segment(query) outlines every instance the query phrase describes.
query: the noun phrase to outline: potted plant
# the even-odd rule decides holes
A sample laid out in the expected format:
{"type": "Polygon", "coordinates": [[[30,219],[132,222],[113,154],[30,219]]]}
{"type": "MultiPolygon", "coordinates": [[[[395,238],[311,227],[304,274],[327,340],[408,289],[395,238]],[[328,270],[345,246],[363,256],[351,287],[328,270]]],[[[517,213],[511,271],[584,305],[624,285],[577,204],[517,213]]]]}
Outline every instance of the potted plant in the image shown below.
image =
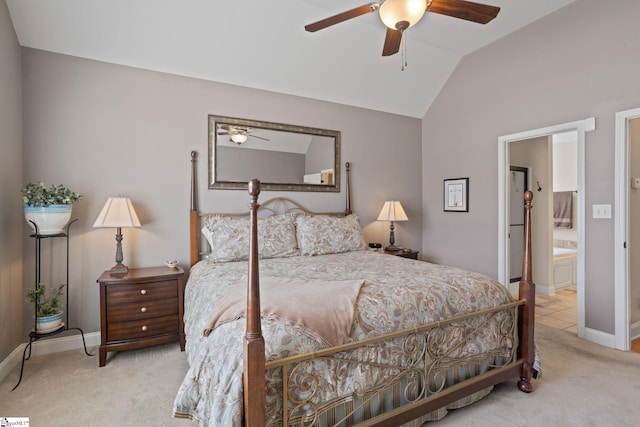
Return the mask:
{"type": "Polygon", "coordinates": [[[64,289],[66,285],[63,283],[56,287],[53,287],[47,294],[45,285],[39,283],[36,288],[28,290],[26,296],[26,301],[29,302],[35,313],[36,327],[36,332],[43,333],[49,332],[58,329],[62,324],[62,317],[63,313],[61,297],[64,295],[64,289]]]}
{"type": "Polygon", "coordinates": [[[64,232],[64,228],[71,218],[72,204],[79,200],[83,196],[74,192],[62,185],[52,185],[48,189],[42,181],[35,183],[29,183],[26,187],[21,190],[23,194],[23,202],[25,218],[33,230],[40,235],[50,235],[59,234],[64,232]]]}

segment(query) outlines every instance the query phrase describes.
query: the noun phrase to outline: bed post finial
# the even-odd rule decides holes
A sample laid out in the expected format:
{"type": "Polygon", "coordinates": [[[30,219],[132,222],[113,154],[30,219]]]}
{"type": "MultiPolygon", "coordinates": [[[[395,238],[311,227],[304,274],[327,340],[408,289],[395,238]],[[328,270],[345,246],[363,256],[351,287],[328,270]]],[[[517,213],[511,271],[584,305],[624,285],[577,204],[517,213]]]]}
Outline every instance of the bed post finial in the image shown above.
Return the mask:
{"type": "Polygon", "coordinates": [[[190,211],[190,261],[191,267],[199,261],[199,239],[198,224],[197,197],[197,179],[196,175],[197,155],[197,151],[193,150],[190,154],[191,158],[191,188],[190,211]]]}
{"type": "Polygon", "coordinates": [[[257,203],[257,199],[261,191],[260,185],[261,187],[260,181],[257,179],[251,179],[248,183],[248,191],[251,197],[251,201],[249,206],[250,210],[252,206],[252,203],[257,203]]]}
{"type": "Polygon", "coordinates": [[[265,345],[261,329],[260,306],[258,252],[258,229],[257,220],[259,204],[258,199],[260,192],[260,180],[253,179],[248,182],[248,191],[250,195],[249,212],[250,220],[247,295],[246,322],[246,331],[244,339],[243,380],[245,397],[244,401],[245,423],[246,427],[264,425],[266,400],[265,383],[265,345]]]}
{"type": "Polygon", "coordinates": [[[525,301],[525,304],[519,307],[519,320],[520,338],[519,357],[523,359],[523,364],[520,379],[517,385],[521,391],[529,393],[534,390],[530,382],[533,376],[534,348],[535,296],[535,285],[532,280],[531,228],[531,214],[533,194],[530,190],[524,193],[524,206],[525,212],[524,225],[524,247],[522,271],[519,286],[519,298],[525,301]]]}
{"type": "Polygon", "coordinates": [[[350,189],[351,183],[350,173],[351,171],[351,165],[350,161],[345,163],[346,179],[346,204],[345,213],[348,215],[352,213],[351,196],[351,187],[350,189]]]}

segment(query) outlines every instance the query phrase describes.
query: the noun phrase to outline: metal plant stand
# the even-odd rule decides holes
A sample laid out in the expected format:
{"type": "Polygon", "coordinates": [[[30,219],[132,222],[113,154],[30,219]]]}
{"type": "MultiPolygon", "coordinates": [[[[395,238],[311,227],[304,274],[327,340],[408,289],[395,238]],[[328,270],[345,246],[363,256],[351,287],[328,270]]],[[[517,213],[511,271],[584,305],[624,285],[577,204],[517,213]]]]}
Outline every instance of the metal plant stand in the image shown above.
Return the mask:
{"type": "Polygon", "coordinates": [[[34,314],[34,327],[29,336],[29,341],[23,352],[20,374],[17,384],[13,387],[11,391],[15,390],[20,384],[22,379],[25,360],[29,360],[31,356],[32,344],[40,338],[49,337],[65,331],[74,330],[78,331],[81,335],[85,354],[89,356],[95,356],[88,352],[83,330],[78,327],[69,327],[69,230],[70,226],[78,220],[74,219],[67,224],[65,232],[51,235],[41,235],[38,227],[36,223],[30,220],[29,221],[34,227],[35,233],[29,236],[35,238],[35,285],[36,289],[40,286],[41,278],[41,243],[43,239],[65,237],[66,239],[66,292],[65,321],[55,330],[43,332],[37,332],[36,316],[38,311],[38,304],[36,299],[34,314]]]}

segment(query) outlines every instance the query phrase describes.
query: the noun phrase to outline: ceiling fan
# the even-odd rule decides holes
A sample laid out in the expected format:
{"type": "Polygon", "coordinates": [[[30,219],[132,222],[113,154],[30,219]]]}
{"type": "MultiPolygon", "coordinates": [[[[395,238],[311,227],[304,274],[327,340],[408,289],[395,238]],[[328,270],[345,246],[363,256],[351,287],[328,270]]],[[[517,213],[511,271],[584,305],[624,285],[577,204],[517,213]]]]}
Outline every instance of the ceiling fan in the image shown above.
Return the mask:
{"type": "Polygon", "coordinates": [[[495,18],[500,10],[499,7],[462,0],[380,0],[340,13],[305,26],[306,31],[314,32],[353,18],[375,11],[379,11],[380,16],[387,29],[382,55],[387,56],[393,55],[399,51],[404,31],[418,22],[427,11],[482,24],[486,24],[495,18]]]}
{"type": "Polygon", "coordinates": [[[224,124],[219,124],[217,130],[217,135],[230,135],[229,141],[237,145],[240,145],[246,142],[249,137],[260,139],[265,141],[269,141],[269,139],[252,134],[256,130],[249,128],[237,127],[224,124]]]}

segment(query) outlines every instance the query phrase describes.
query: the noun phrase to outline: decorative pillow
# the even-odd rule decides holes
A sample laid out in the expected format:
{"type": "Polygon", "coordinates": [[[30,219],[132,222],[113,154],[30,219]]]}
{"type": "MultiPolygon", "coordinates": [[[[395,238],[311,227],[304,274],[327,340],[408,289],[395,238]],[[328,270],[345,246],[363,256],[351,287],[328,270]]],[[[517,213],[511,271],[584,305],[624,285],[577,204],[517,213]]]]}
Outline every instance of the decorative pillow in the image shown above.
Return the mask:
{"type": "MultiPolygon", "coordinates": [[[[235,217],[211,216],[206,219],[202,232],[211,248],[210,260],[217,262],[239,261],[248,259],[249,249],[249,217],[235,217]]],[[[294,223],[295,215],[291,214],[284,214],[258,219],[258,249],[260,258],[271,258],[292,256],[298,254],[295,227],[294,223]]]]}
{"type": "Polygon", "coordinates": [[[367,247],[360,225],[357,215],[353,214],[344,217],[314,216],[299,215],[296,219],[296,233],[299,247],[302,255],[316,255],[338,253],[353,251],[365,250],[367,247]]]}

